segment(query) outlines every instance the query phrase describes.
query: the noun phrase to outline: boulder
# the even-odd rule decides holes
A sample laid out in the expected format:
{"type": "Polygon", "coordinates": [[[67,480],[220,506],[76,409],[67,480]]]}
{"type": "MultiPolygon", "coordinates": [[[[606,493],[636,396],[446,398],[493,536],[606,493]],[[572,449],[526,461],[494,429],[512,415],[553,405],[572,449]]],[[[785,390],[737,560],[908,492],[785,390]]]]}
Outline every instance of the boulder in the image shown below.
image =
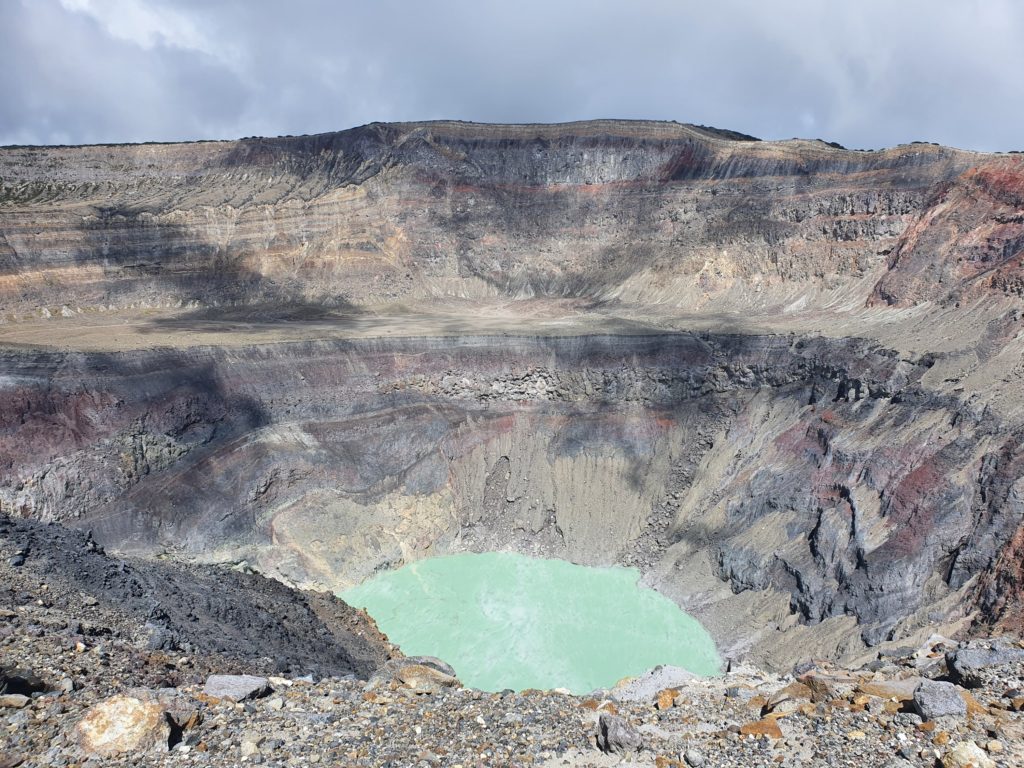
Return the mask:
{"type": "Polygon", "coordinates": [[[770,697],[762,709],[762,716],[770,713],[787,714],[799,710],[804,703],[812,699],[812,690],[801,682],[793,682],[778,691],[770,697]]]}
{"type": "Polygon", "coordinates": [[[986,753],[973,742],[967,741],[959,743],[941,758],[942,768],[996,768],[996,763],[986,753]]]}
{"type": "Polygon", "coordinates": [[[850,695],[858,683],[858,679],[844,673],[832,673],[820,671],[815,671],[804,674],[798,680],[810,690],[812,701],[818,703],[846,697],[850,695]]]}
{"type": "Polygon", "coordinates": [[[951,683],[938,681],[924,680],[918,684],[914,691],[913,698],[913,703],[916,710],[927,722],[946,716],[964,717],[967,713],[967,706],[957,687],[951,683]]]}
{"type": "Polygon", "coordinates": [[[678,689],[672,688],[661,690],[657,695],[655,705],[658,710],[664,710],[671,709],[675,704],[675,700],[679,693],[678,689]]]}
{"type": "Polygon", "coordinates": [[[894,699],[898,701],[909,701],[913,699],[914,692],[918,685],[925,679],[920,677],[910,677],[902,679],[876,680],[862,683],[857,686],[856,692],[884,699],[894,699]]]}
{"type": "Polygon", "coordinates": [[[394,674],[395,680],[405,687],[424,693],[433,693],[443,689],[458,686],[459,682],[457,677],[445,673],[425,664],[408,664],[398,668],[394,674]]]}
{"type": "Polygon", "coordinates": [[[239,702],[259,698],[270,693],[271,689],[267,678],[250,675],[212,675],[207,679],[203,693],[213,698],[239,702]]]}
{"type": "Polygon", "coordinates": [[[621,755],[638,752],[643,741],[637,729],[622,717],[603,712],[598,719],[597,745],[603,752],[621,755]]]}
{"type": "Polygon", "coordinates": [[[7,708],[20,709],[25,707],[31,701],[30,697],[22,694],[2,694],[0,697],[0,708],[7,708]]]}
{"type": "Polygon", "coordinates": [[[172,732],[171,721],[164,709],[157,702],[145,702],[129,696],[118,695],[91,707],[76,727],[75,732],[80,747],[87,753],[104,757],[110,757],[126,753],[164,752],[169,749],[172,732]]]}
{"type": "Polygon", "coordinates": [[[1024,649],[1007,647],[988,649],[966,648],[946,653],[946,663],[951,679],[956,683],[966,688],[980,687],[983,683],[982,676],[983,670],[1024,660],[1024,649]]]}
{"type": "Polygon", "coordinates": [[[441,688],[456,686],[460,684],[453,668],[438,658],[430,656],[417,656],[391,659],[378,668],[370,678],[364,690],[371,691],[393,683],[422,692],[433,692],[441,688]]]}

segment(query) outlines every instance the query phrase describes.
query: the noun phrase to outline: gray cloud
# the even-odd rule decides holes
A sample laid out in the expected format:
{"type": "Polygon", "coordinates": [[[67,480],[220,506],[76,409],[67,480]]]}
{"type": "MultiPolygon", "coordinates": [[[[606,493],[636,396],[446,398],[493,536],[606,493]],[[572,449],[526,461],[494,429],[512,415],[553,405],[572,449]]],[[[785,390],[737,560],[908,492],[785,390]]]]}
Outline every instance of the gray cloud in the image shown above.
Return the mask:
{"type": "Polygon", "coordinates": [[[1015,0],[865,0],[843,4],[806,0],[633,0],[627,3],[608,0],[439,0],[435,2],[311,0],[0,0],[0,143],[37,143],[168,140],[310,133],[335,130],[378,120],[462,119],[495,122],[549,122],[604,117],[673,119],[735,129],[768,138],[820,137],[854,147],[879,147],[917,139],[982,150],[1024,149],[1019,127],[1024,121],[1024,6],[1015,0]]]}

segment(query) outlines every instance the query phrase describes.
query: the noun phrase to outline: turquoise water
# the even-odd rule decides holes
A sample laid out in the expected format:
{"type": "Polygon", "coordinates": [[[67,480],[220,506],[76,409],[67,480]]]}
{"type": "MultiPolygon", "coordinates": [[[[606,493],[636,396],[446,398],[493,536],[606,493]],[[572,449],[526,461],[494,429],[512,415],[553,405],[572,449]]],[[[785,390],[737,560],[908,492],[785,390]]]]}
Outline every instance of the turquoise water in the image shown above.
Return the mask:
{"type": "Polygon", "coordinates": [[[702,676],[717,673],[720,661],[711,638],[699,623],[659,593],[639,585],[636,569],[583,567],[560,560],[535,559],[512,553],[458,554],[417,562],[378,576],[340,595],[347,602],[367,610],[386,634],[407,655],[434,655],[452,664],[464,685],[488,691],[562,688],[583,694],[661,664],[678,665],[702,676]]]}

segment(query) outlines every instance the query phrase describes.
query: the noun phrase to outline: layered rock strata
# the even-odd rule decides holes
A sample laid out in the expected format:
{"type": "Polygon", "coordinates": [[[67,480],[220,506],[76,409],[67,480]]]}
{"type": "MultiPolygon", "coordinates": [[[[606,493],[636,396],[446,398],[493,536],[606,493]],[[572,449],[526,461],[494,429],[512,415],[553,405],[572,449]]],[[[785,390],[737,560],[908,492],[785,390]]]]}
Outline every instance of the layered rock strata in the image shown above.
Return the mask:
{"type": "Polygon", "coordinates": [[[724,651],[780,665],[807,654],[847,655],[946,625],[1020,621],[1022,375],[1020,276],[1024,229],[1024,160],[918,144],[865,153],[810,141],[760,142],[729,132],[674,124],[601,121],[558,126],[485,126],[457,123],[374,125],[323,136],[167,145],[1,149],[0,157],[0,510],[88,529],[107,547],[137,554],[249,564],[294,586],[339,589],[404,561],[460,550],[512,549],[588,563],[637,565],[648,581],[704,620],[724,651]]]}

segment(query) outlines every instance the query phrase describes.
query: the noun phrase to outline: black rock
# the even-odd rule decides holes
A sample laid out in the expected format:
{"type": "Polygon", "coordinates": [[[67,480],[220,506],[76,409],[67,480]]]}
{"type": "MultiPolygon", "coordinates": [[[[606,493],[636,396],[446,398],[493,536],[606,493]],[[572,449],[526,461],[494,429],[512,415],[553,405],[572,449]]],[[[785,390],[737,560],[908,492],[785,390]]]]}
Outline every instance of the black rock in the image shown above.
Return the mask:
{"type": "Polygon", "coordinates": [[[29,696],[34,693],[48,691],[49,687],[43,679],[31,671],[22,668],[7,666],[9,667],[0,667],[0,694],[19,694],[29,696]]]}
{"type": "Polygon", "coordinates": [[[637,752],[642,744],[641,736],[635,727],[621,717],[607,713],[601,713],[598,724],[597,745],[604,752],[622,755],[637,752]]]}
{"type": "Polygon", "coordinates": [[[976,688],[982,685],[982,679],[981,674],[983,670],[1024,660],[1024,649],[1007,647],[989,649],[965,648],[947,653],[945,658],[950,677],[952,681],[966,688],[976,688]]]}

